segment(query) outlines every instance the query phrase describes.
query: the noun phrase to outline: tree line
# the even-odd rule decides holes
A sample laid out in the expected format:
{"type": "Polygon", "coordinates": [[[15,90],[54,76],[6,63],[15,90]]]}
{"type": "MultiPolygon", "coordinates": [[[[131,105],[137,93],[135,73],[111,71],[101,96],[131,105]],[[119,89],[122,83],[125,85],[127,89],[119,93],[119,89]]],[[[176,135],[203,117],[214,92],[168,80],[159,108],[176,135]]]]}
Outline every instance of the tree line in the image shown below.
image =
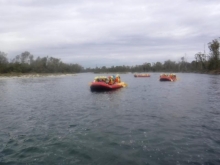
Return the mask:
{"type": "Polygon", "coordinates": [[[33,55],[30,52],[26,51],[17,56],[13,59],[10,62],[7,58],[7,54],[3,52],[0,51],[0,73],[77,73],[82,71],[83,69],[82,65],[76,64],[68,64],[64,63],[59,59],[52,57],[38,57],[35,59],[33,55]]]}
{"type": "Polygon", "coordinates": [[[13,73],[11,72],[18,73],[68,73],[89,72],[93,72],[97,73],[102,72],[205,72],[216,71],[220,73],[220,54],[219,50],[220,44],[218,40],[214,38],[208,45],[210,52],[207,54],[199,52],[195,54],[195,59],[191,62],[187,62],[186,57],[181,57],[179,62],[168,60],[163,63],[159,62],[154,63],[150,63],[146,62],[141,65],[131,66],[119,66],[105,67],[107,66],[92,68],[88,68],[84,69],[81,65],[77,64],[68,64],[64,63],[59,59],[52,57],[38,57],[35,59],[33,55],[27,51],[20,54],[10,61],[7,58],[7,54],[0,51],[0,73],[13,73]]]}
{"type": "Polygon", "coordinates": [[[131,66],[116,66],[108,67],[108,68],[104,66],[102,67],[91,68],[87,68],[83,71],[89,72],[93,72],[97,73],[102,72],[201,72],[205,73],[212,71],[220,73],[220,56],[219,49],[220,45],[217,39],[215,39],[208,43],[208,48],[209,46],[210,53],[207,54],[199,52],[195,54],[195,58],[196,59],[191,62],[186,62],[188,61],[184,58],[186,57],[181,57],[179,62],[172,61],[170,60],[164,61],[164,63],[158,62],[154,63],[150,63],[146,62],[141,65],[131,66]]]}

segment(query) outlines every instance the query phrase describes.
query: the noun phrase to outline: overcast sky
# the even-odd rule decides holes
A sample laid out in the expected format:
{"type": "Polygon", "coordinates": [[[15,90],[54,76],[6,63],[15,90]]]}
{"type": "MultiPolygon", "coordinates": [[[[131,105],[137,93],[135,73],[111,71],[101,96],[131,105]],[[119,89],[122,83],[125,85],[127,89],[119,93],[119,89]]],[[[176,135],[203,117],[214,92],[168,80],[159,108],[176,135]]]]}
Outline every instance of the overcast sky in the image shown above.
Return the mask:
{"type": "Polygon", "coordinates": [[[50,56],[58,58],[67,63],[77,63],[85,67],[126,65],[139,65],[145,62],[163,62],[169,59],[175,61],[180,61],[180,58],[184,56],[190,63],[193,60],[196,53],[204,51],[204,44],[207,54],[209,51],[207,45],[211,41],[220,37],[220,0],[63,0],[0,0],[0,51],[7,53],[9,60],[27,50],[36,57],[41,57],[50,56]]]}

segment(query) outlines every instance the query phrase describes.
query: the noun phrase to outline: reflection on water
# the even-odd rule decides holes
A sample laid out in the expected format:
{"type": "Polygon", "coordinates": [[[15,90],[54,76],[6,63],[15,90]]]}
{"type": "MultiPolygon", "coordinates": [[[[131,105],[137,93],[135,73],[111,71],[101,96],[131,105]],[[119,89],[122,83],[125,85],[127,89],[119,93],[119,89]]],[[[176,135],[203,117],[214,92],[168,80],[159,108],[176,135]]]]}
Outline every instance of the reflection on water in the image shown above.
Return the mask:
{"type": "Polygon", "coordinates": [[[96,75],[92,74],[80,74],[74,77],[53,77],[6,79],[0,79],[0,162],[4,164],[121,164],[154,164],[162,164],[166,165],[179,164],[220,164],[219,154],[220,155],[220,77],[218,76],[198,74],[176,74],[180,79],[176,82],[159,82],[159,73],[152,73],[150,78],[135,79],[132,74],[121,74],[122,80],[128,83],[128,87],[114,91],[99,93],[90,91],[88,84],[96,75]]]}

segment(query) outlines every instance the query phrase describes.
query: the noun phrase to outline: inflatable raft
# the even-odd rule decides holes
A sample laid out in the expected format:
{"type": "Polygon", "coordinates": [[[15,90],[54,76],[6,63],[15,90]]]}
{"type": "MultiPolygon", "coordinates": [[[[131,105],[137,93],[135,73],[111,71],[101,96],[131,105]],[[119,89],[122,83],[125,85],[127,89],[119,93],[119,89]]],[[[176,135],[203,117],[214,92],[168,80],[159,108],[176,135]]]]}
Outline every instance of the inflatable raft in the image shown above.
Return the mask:
{"type": "Polygon", "coordinates": [[[104,82],[92,82],[90,85],[91,92],[92,91],[109,91],[114,90],[124,87],[128,86],[127,85],[127,84],[123,82],[117,83],[110,85],[104,82]]]}
{"type": "Polygon", "coordinates": [[[134,77],[150,77],[150,74],[135,74],[134,77]]]}
{"type": "Polygon", "coordinates": [[[170,75],[166,74],[162,74],[161,76],[160,74],[160,79],[158,80],[163,81],[176,81],[177,79],[175,74],[168,74],[170,75]]]}

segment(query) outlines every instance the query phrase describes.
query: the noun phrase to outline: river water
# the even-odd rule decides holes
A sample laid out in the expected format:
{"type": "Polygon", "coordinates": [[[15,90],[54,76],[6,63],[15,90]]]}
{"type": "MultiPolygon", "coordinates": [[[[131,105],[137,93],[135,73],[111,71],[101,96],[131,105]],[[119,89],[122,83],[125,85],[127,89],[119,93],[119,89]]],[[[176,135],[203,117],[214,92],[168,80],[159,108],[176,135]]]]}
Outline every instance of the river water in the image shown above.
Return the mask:
{"type": "Polygon", "coordinates": [[[220,165],[220,76],[214,75],[177,73],[178,81],[174,82],[159,82],[159,73],[152,73],[150,78],[134,78],[133,73],[121,74],[121,79],[127,83],[128,87],[114,91],[98,93],[89,91],[89,83],[97,74],[85,73],[74,76],[57,77],[23,78],[12,78],[0,79],[0,164],[9,165],[27,164],[30,165],[61,165],[75,164],[80,165],[84,164],[89,165],[177,165],[181,164],[200,165],[220,165]]]}

